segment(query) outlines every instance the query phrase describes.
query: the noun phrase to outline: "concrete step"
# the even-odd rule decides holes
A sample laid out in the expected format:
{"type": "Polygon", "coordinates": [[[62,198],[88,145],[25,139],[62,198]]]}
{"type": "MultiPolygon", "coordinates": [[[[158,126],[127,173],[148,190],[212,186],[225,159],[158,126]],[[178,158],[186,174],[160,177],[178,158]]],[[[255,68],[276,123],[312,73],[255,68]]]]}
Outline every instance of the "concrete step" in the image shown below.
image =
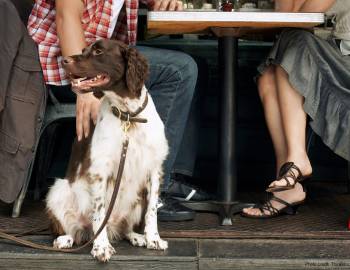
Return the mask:
{"type": "Polygon", "coordinates": [[[198,253],[199,263],[199,269],[214,270],[237,270],[235,269],[253,270],[257,269],[262,270],[266,270],[281,269],[286,270],[315,269],[350,269],[350,240],[293,240],[289,239],[279,240],[268,240],[260,239],[258,240],[207,240],[199,241],[198,253]]]}
{"type": "MultiPolygon", "coordinates": [[[[306,240],[286,239],[282,240],[264,239],[169,239],[169,248],[166,252],[148,250],[144,248],[132,247],[128,242],[124,241],[114,244],[118,255],[114,255],[109,263],[99,263],[91,257],[89,248],[76,254],[54,253],[26,248],[4,241],[0,241],[0,269],[57,269],[73,270],[82,269],[86,270],[95,269],[119,269],[123,270],[154,269],[173,269],[190,270],[194,269],[213,270],[234,270],[238,269],[251,270],[265,270],[282,269],[286,270],[303,269],[350,269],[350,240],[306,240]]],[[[36,236],[29,239],[49,245],[53,239],[47,236],[36,236]]]]}
{"type": "MultiPolygon", "coordinates": [[[[198,269],[197,244],[195,240],[171,240],[168,251],[157,251],[131,246],[127,241],[122,241],[113,245],[117,252],[108,263],[100,263],[90,255],[90,249],[83,250],[76,254],[70,254],[37,250],[29,248],[25,248],[5,241],[0,241],[0,269],[15,269],[36,270],[40,269],[61,270],[75,270],[82,269],[86,270],[99,269],[127,270],[166,269],[172,270],[179,269],[198,269]]],[[[47,245],[49,245],[52,241],[51,237],[43,236],[30,237],[30,240],[47,245]]]]}

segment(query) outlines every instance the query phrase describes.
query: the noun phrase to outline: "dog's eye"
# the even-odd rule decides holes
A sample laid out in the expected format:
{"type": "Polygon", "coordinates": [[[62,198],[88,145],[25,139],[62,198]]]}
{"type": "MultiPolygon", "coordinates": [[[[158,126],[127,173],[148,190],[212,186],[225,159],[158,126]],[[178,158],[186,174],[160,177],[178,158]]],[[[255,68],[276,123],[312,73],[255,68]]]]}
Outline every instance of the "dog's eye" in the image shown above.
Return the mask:
{"type": "Polygon", "coordinates": [[[103,51],[100,49],[94,49],[93,51],[93,55],[99,55],[103,54],[103,51]]]}

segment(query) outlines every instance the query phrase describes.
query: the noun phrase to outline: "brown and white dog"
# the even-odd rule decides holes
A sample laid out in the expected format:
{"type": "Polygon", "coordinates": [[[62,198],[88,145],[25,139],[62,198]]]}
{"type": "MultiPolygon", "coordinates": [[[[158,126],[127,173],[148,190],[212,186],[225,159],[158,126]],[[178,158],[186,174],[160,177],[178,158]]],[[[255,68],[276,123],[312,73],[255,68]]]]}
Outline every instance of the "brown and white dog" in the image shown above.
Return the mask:
{"type": "Polygon", "coordinates": [[[164,126],[157,112],[151,97],[144,85],[148,70],[147,62],[134,48],[130,48],[117,41],[100,40],[83,50],[82,54],[63,59],[64,68],[72,80],[72,86],[74,90],[79,92],[94,91],[95,95],[102,98],[97,123],[90,137],[82,140],[74,142],[71,157],[65,179],[57,179],[47,195],[47,207],[49,215],[53,222],[53,227],[58,236],[53,245],[58,248],[70,248],[75,243],[79,244],[89,239],[98,229],[104,218],[113,191],[122,149],[122,144],[126,135],[123,131],[123,121],[114,114],[112,108],[126,112],[134,112],[143,107],[147,96],[148,102],[145,108],[136,117],[147,119],[147,123],[132,123],[128,132],[129,144],[123,174],[117,199],[114,208],[107,225],[94,242],[91,254],[100,261],[108,261],[115,251],[110,242],[115,239],[127,239],[135,246],[145,246],[150,249],[167,250],[168,243],[161,239],[158,233],[157,222],[157,209],[159,186],[163,175],[162,166],[168,152],[168,146],[164,131],[164,126]]]}

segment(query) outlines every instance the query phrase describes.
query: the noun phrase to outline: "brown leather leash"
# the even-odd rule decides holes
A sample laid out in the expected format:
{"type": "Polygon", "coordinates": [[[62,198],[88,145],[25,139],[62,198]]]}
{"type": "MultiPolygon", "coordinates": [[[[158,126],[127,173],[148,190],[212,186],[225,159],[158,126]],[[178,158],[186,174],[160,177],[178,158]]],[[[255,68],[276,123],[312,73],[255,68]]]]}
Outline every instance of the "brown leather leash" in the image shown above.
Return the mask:
{"type": "Polygon", "coordinates": [[[126,138],[123,144],[117,175],[115,186],[112,194],[110,203],[108,208],[104,219],[101,225],[95,235],[87,242],[81,246],[76,248],[65,249],[61,249],[48,246],[42,245],[5,233],[0,230],[0,238],[6,239],[28,247],[44,250],[51,251],[69,253],[73,253],[81,250],[85,248],[91,244],[99,235],[102,231],[106,225],[109,219],[114,207],[118,193],[124,168],[129,141],[127,134],[129,128],[130,128],[131,123],[129,122],[147,123],[147,119],[134,117],[139,114],[147,106],[148,100],[148,94],[146,94],[145,100],[140,108],[136,111],[131,113],[129,112],[124,112],[119,109],[115,107],[112,107],[112,113],[124,123],[123,128],[126,138]]]}
{"type": "Polygon", "coordinates": [[[68,249],[61,249],[47,246],[38,244],[27,240],[22,239],[12,235],[0,231],[0,238],[6,239],[21,244],[25,246],[42,250],[53,251],[57,252],[72,253],[79,251],[85,248],[91,244],[98,236],[102,231],[107,223],[112,212],[118,193],[119,189],[124,168],[129,141],[127,137],[123,144],[123,145],[116,181],[109,206],[104,219],[101,225],[95,235],[90,240],[80,247],[68,249]]]}

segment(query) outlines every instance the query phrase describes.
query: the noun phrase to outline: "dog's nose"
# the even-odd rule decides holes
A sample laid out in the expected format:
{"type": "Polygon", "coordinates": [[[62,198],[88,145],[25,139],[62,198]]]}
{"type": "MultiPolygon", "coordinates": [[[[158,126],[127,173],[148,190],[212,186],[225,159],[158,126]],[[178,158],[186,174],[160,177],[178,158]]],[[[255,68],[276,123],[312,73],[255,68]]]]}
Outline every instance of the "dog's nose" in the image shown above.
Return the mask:
{"type": "Polygon", "coordinates": [[[66,57],[64,57],[62,61],[62,64],[65,65],[69,64],[74,62],[74,59],[72,57],[68,56],[66,57]]]}

